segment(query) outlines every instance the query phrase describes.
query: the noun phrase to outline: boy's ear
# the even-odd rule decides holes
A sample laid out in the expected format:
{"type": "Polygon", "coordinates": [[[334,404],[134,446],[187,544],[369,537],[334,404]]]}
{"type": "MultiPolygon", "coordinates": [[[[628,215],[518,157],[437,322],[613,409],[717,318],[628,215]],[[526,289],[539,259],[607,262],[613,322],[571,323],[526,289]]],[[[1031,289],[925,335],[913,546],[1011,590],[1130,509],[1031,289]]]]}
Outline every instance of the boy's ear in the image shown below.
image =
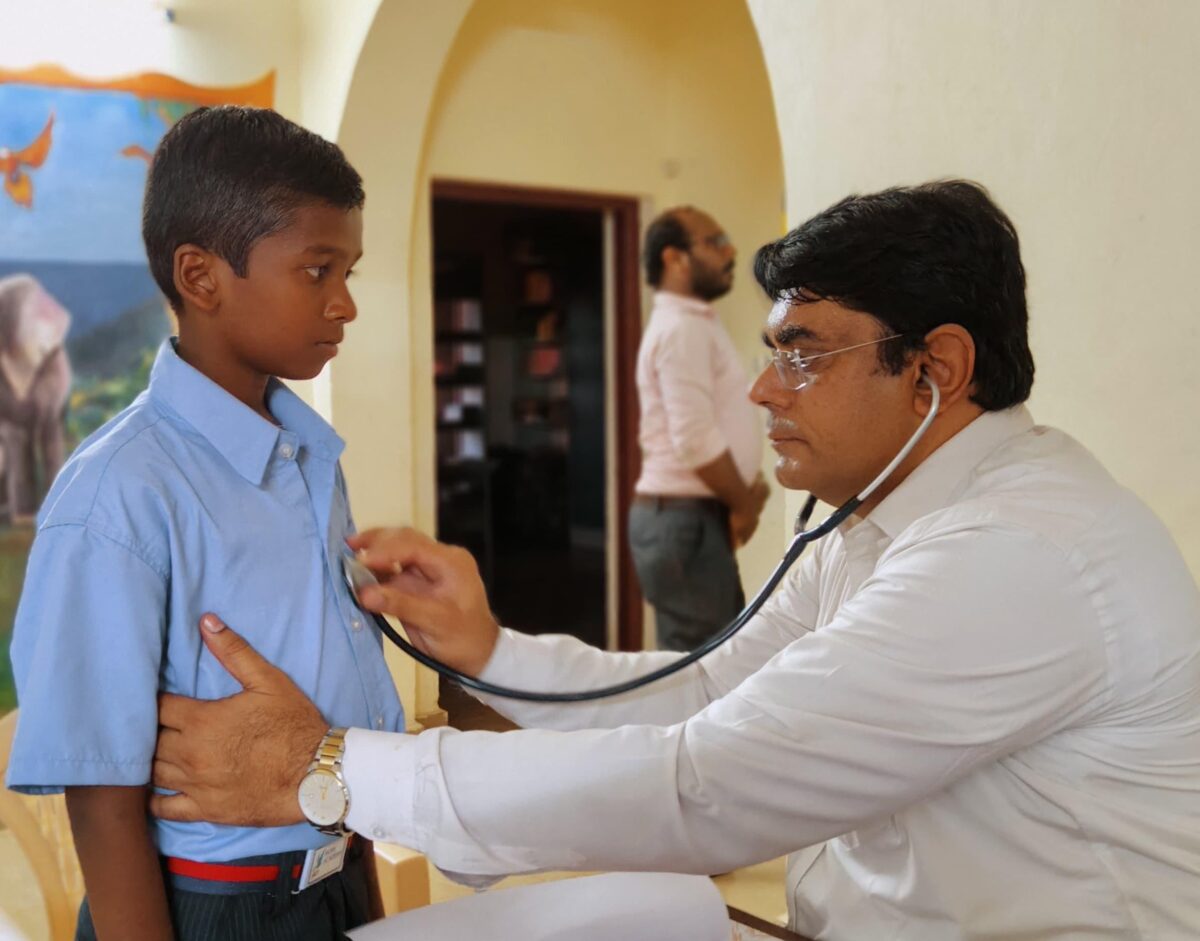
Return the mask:
{"type": "Polygon", "coordinates": [[[216,270],[218,258],[210,252],[194,244],[187,243],[179,246],[174,252],[174,285],[184,302],[201,311],[210,311],[216,308],[220,302],[219,281],[216,270]]]}

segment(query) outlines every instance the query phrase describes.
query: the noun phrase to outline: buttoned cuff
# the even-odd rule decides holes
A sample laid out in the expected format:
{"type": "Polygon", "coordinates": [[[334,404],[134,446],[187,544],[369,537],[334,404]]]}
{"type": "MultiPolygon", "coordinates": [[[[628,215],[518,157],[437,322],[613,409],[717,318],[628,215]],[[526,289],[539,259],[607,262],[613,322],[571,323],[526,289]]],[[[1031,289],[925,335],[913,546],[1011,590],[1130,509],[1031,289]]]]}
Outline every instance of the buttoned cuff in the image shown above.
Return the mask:
{"type": "Polygon", "coordinates": [[[369,839],[396,843],[415,850],[420,850],[414,819],[414,807],[417,741],[415,736],[399,733],[351,729],[346,734],[343,762],[343,774],[349,793],[349,810],[345,823],[348,828],[369,839]]]}

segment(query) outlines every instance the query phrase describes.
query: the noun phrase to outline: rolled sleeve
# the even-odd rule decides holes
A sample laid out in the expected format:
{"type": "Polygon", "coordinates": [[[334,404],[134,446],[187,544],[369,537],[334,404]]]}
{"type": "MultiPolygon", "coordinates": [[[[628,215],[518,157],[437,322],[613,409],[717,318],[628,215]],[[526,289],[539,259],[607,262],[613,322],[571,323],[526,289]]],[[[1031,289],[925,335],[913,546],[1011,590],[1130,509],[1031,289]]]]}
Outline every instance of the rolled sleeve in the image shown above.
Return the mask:
{"type": "Polygon", "coordinates": [[[142,785],[149,782],[157,731],[157,693],[164,646],[167,578],[123,541],[79,523],[46,527],[36,537],[15,622],[11,652],[20,709],[6,785],[24,793],[54,793],[73,785],[142,785]]]}
{"type": "Polygon", "coordinates": [[[728,443],[719,429],[713,400],[715,371],[713,344],[707,325],[696,318],[676,324],[663,338],[656,349],[655,364],[672,448],[679,461],[686,466],[696,468],[709,464],[728,449],[728,443]]]}

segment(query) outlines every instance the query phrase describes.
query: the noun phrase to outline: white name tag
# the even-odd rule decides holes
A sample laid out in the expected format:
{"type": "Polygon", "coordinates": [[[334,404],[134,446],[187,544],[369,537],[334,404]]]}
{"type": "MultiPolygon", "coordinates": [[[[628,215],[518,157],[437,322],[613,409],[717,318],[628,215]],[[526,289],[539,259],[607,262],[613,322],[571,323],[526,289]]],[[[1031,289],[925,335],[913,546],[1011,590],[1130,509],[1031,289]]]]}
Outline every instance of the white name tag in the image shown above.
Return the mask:
{"type": "Polygon", "coordinates": [[[312,849],[307,852],[298,887],[294,892],[300,892],[334,874],[342,871],[350,839],[348,835],[317,849],[312,849]]]}

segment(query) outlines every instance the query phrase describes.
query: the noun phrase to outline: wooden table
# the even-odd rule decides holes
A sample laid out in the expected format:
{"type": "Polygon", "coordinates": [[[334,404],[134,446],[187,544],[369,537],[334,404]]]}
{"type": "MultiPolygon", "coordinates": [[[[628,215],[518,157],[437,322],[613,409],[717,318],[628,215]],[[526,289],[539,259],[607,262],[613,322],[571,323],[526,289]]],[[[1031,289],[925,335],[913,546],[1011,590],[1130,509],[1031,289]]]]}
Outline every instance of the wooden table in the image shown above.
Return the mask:
{"type": "Polygon", "coordinates": [[[755,929],[773,938],[786,939],[790,941],[812,941],[807,938],[751,914],[732,907],[728,907],[729,916],[732,921],[755,929]]]}

